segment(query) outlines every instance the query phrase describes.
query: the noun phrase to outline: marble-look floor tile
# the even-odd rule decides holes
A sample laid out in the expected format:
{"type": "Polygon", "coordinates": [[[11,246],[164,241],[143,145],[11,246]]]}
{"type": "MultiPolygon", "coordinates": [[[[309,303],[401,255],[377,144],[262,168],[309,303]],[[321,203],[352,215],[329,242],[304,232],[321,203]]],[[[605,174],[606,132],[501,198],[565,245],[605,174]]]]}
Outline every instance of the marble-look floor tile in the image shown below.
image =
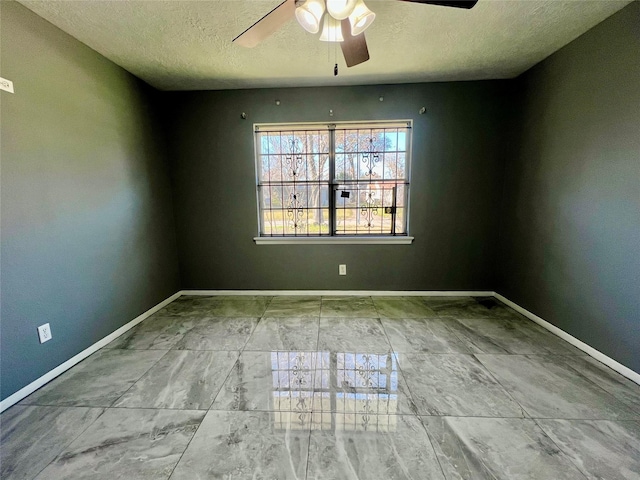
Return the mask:
{"type": "Polygon", "coordinates": [[[268,296],[240,296],[223,296],[213,297],[208,307],[207,316],[228,317],[259,317],[263,316],[267,307],[270,302],[272,297],[268,296]]]}
{"type": "Polygon", "coordinates": [[[453,297],[447,302],[442,301],[435,303],[438,298],[430,299],[430,297],[425,297],[425,303],[440,316],[459,318],[523,318],[521,315],[492,297],[466,297],[459,298],[453,297]]]}
{"type": "Polygon", "coordinates": [[[545,432],[560,448],[565,454],[569,455],[573,462],[584,475],[589,479],[626,480],[640,480],[640,423],[632,422],[618,422],[603,420],[536,420],[539,425],[545,432]]]}
{"type": "Polygon", "coordinates": [[[379,418],[373,416],[364,427],[360,424],[352,425],[349,421],[343,422],[340,415],[333,414],[334,420],[327,424],[313,425],[309,448],[308,480],[333,479],[375,480],[384,479],[392,480],[409,479],[444,479],[443,475],[432,446],[423,426],[417,417],[396,415],[379,418]]]}
{"type": "Polygon", "coordinates": [[[176,317],[190,316],[197,317],[203,315],[210,315],[209,308],[214,297],[198,296],[190,296],[186,297],[180,297],[169,304],[154,314],[162,317],[167,316],[178,316],[176,317]]]}
{"type": "Polygon", "coordinates": [[[444,417],[422,417],[447,479],[494,480],[585,480],[582,475],[567,457],[556,446],[532,420],[511,418],[444,417]]]}
{"type": "Polygon", "coordinates": [[[230,303],[230,304],[237,303],[250,303],[259,305],[265,308],[268,306],[274,297],[273,296],[259,295],[220,295],[216,296],[209,297],[212,301],[219,304],[230,303]]]}
{"type": "Polygon", "coordinates": [[[245,351],[240,356],[231,371],[211,407],[212,410],[234,410],[289,411],[310,412],[312,403],[311,398],[312,394],[313,378],[317,352],[255,352],[245,351]]]}
{"type": "Polygon", "coordinates": [[[259,322],[250,337],[244,348],[245,351],[311,351],[317,349],[318,337],[318,318],[300,317],[296,318],[292,317],[278,317],[272,318],[264,317],[259,322]]]}
{"type": "Polygon", "coordinates": [[[436,317],[435,312],[428,307],[423,300],[423,297],[412,296],[410,297],[384,296],[376,296],[371,298],[380,318],[419,318],[436,317]]]}
{"type": "Polygon", "coordinates": [[[472,353],[451,329],[448,325],[455,320],[444,320],[437,318],[400,318],[388,319],[384,318],[381,320],[394,352],[413,353],[472,353]]]}
{"type": "Polygon", "coordinates": [[[267,307],[264,316],[267,317],[298,317],[296,318],[316,317],[320,317],[321,301],[321,297],[317,296],[275,296],[267,307]]]}
{"type": "Polygon", "coordinates": [[[154,333],[170,335],[183,335],[193,328],[202,319],[199,317],[187,317],[163,316],[155,314],[141,322],[136,328],[136,331],[140,333],[154,333]]]}
{"type": "Polygon", "coordinates": [[[562,356],[542,355],[498,355],[476,354],[477,358],[500,382],[533,418],[635,420],[639,417],[614,397],[562,362],[562,356]]]}
{"type": "Polygon", "coordinates": [[[399,364],[419,413],[425,415],[475,416],[494,417],[523,417],[524,413],[520,407],[472,355],[455,354],[406,354],[402,355],[398,354],[399,364]]]}
{"type": "Polygon", "coordinates": [[[256,479],[301,480],[305,478],[309,443],[309,423],[297,424],[290,420],[290,415],[279,412],[245,412],[209,411],[172,475],[171,480],[187,480],[224,479],[245,480],[256,479]]]}
{"type": "Polygon", "coordinates": [[[202,319],[199,317],[175,316],[171,317],[153,315],[135,327],[132,331],[113,341],[106,348],[148,349],[167,350],[173,348],[177,342],[202,319]]]}
{"type": "Polygon", "coordinates": [[[54,459],[69,444],[100,416],[105,411],[101,408],[72,407],[23,406],[17,405],[2,413],[0,417],[0,478],[7,480],[31,480],[54,459]]]}
{"type": "Polygon", "coordinates": [[[170,351],[163,357],[115,403],[113,407],[164,408],[198,410],[205,410],[209,408],[238,357],[238,352],[198,351],[170,351]]]}
{"type": "Polygon", "coordinates": [[[169,410],[109,409],[79,437],[59,455],[57,459],[38,475],[37,480],[66,480],[74,478],[85,478],[110,480],[118,478],[155,480],[168,478],[205,415],[203,411],[169,410]]]}
{"type": "Polygon", "coordinates": [[[182,334],[177,334],[154,332],[149,332],[141,331],[141,325],[138,325],[114,340],[104,347],[106,349],[122,349],[145,350],[169,350],[182,338],[182,334]]]}
{"type": "Polygon", "coordinates": [[[321,313],[321,317],[351,317],[374,318],[378,318],[378,314],[371,297],[361,297],[346,296],[342,297],[322,297],[321,313]]]}
{"type": "Polygon", "coordinates": [[[314,419],[325,418],[327,413],[338,413],[344,415],[356,415],[355,419],[359,421],[373,415],[416,414],[417,410],[413,402],[405,380],[398,366],[397,355],[390,353],[381,354],[342,352],[319,352],[314,378],[313,409],[314,419]]]}
{"type": "Polygon", "coordinates": [[[497,318],[457,318],[450,321],[449,326],[454,331],[473,353],[498,353],[531,354],[585,355],[584,353],[546,330],[527,319],[497,318]]]}
{"type": "Polygon", "coordinates": [[[466,296],[425,296],[421,298],[427,306],[434,311],[441,311],[444,309],[452,308],[456,306],[463,306],[475,303],[474,297],[466,296]]]}
{"type": "Polygon", "coordinates": [[[153,349],[154,340],[159,336],[159,333],[140,333],[134,326],[134,328],[123,334],[105,346],[104,349],[121,349],[144,350],[153,349]]]}
{"type": "Polygon", "coordinates": [[[321,318],[320,323],[318,349],[322,351],[346,352],[369,353],[385,353],[390,351],[391,347],[379,319],[375,318],[321,318]]]}
{"type": "Polygon", "coordinates": [[[126,350],[112,349],[99,351],[61,375],[23,400],[21,404],[83,406],[109,407],[159,360],[167,352],[160,350],[126,350]]]}
{"type": "Polygon", "coordinates": [[[254,317],[213,317],[209,318],[203,318],[174,345],[174,349],[179,350],[241,350],[246,343],[258,322],[258,318],[254,317]]]}
{"type": "Polygon", "coordinates": [[[640,386],[593,358],[588,356],[580,357],[569,357],[561,359],[563,362],[605,390],[624,403],[638,414],[640,414],[640,386]]]}

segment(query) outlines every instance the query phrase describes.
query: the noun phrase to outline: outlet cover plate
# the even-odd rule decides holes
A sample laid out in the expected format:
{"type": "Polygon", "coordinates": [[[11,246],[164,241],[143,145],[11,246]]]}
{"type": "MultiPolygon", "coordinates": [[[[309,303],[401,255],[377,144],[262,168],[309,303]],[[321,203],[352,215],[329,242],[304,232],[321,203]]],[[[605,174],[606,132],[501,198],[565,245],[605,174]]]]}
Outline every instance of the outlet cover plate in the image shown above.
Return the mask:
{"type": "Polygon", "coordinates": [[[14,93],[14,91],[13,82],[4,78],[0,77],[0,90],[4,90],[10,93],[14,93]]]}
{"type": "Polygon", "coordinates": [[[340,264],[339,267],[339,275],[346,275],[346,264],[340,264]]]}
{"type": "Polygon", "coordinates": [[[38,331],[39,339],[41,344],[45,342],[50,340],[52,337],[51,331],[49,323],[47,323],[37,327],[38,331]]]}

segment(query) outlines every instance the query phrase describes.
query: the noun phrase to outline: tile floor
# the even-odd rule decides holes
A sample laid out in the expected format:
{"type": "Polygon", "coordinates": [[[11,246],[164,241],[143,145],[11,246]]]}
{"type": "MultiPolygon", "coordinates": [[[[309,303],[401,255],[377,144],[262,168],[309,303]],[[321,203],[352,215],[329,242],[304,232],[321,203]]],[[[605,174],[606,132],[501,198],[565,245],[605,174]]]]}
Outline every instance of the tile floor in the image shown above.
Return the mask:
{"type": "Polygon", "coordinates": [[[459,297],[288,297],[234,296],[226,297],[182,297],[1,415],[0,474],[1,479],[264,479],[551,479],[640,479],[640,387],[492,299],[459,297]]]}

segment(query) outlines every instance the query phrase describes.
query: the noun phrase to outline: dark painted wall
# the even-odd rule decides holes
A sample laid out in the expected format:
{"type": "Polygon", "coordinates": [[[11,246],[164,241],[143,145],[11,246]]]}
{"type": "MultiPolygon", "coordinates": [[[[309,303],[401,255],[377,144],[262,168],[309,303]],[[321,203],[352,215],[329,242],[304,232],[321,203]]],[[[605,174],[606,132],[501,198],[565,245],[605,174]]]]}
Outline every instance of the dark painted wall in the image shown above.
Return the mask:
{"type": "Polygon", "coordinates": [[[496,291],[634,370],[640,371],[640,2],[634,2],[518,78],[522,96],[521,140],[519,152],[507,164],[502,216],[500,271],[496,291]]]}
{"type": "Polygon", "coordinates": [[[97,341],[177,291],[179,282],[168,171],[155,126],[149,121],[155,115],[149,106],[154,91],[131,75],[15,2],[1,1],[1,76],[14,81],[16,94],[1,92],[1,395],[3,399],[97,341]],[[38,342],[36,327],[49,321],[54,338],[41,346],[38,342]]]}
{"type": "Polygon", "coordinates": [[[504,158],[506,121],[510,103],[508,81],[463,83],[193,92],[167,94],[169,127],[173,142],[172,159],[178,240],[183,289],[285,289],[492,290],[492,271],[504,158]],[[253,136],[253,123],[390,119],[414,119],[410,230],[416,241],[411,245],[378,246],[372,245],[332,245],[256,246],[252,240],[257,234],[257,216],[253,136]],[[339,263],[346,263],[348,276],[338,276],[339,263]],[[419,115],[417,110],[426,105],[427,114],[419,115]],[[247,112],[247,120],[240,119],[241,112],[247,112]]]}

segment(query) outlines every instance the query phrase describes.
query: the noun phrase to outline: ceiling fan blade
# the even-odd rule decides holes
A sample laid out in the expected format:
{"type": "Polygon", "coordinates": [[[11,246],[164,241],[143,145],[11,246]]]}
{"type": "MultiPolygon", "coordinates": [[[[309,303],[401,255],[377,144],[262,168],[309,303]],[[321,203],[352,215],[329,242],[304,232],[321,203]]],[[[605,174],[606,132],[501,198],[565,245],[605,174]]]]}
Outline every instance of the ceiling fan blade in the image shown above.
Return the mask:
{"type": "Polygon", "coordinates": [[[351,26],[348,18],[341,21],[341,27],[344,41],[340,43],[347,67],[351,67],[368,61],[370,58],[364,33],[354,36],[351,35],[351,26]]]}
{"type": "Polygon", "coordinates": [[[443,6],[450,7],[469,9],[473,8],[477,4],[478,0],[400,0],[403,1],[443,6]]]}
{"type": "Polygon", "coordinates": [[[254,47],[270,35],[295,16],[295,0],[286,0],[279,5],[231,41],[242,46],[250,48],[254,47]]]}

